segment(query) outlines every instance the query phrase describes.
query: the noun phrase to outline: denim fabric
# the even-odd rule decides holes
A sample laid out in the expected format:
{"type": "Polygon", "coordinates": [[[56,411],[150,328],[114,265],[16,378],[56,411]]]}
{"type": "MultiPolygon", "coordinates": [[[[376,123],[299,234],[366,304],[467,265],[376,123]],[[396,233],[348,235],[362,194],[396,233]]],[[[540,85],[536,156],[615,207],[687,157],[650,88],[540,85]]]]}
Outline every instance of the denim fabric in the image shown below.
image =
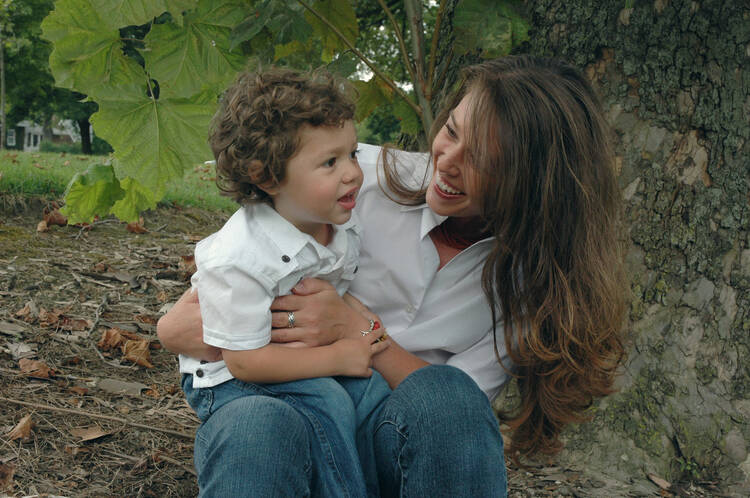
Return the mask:
{"type": "MultiPolygon", "coordinates": [[[[337,378],[339,385],[345,387],[347,402],[341,398],[325,403],[334,419],[345,414],[357,421],[356,440],[360,473],[364,475],[365,492],[353,490],[353,483],[346,483],[354,496],[383,497],[460,497],[494,498],[508,496],[502,437],[488,399],[469,376],[454,367],[433,365],[415,371],[389,395],[379,374],[371,379],[337,378]]],[[[319,436],[309,418],[295,405],[275,394],[236,398],[210,413],[196,435],[195,460],[202,496],[309,496],[332,497],[344,496],[344,488],[325,483],[331,480],[330,471],[316,459],[321,458],[315,448],[319,436]]],[[[339,462],[345,453],[332,446],[335,461],[339,462]]],[[[187,389],[188,398],[196,394],[187,389]]]]}
{"type": "Polygon", "coordinates": [[[391,391],[380,375],[375,373],[371,379],[345,378],[319,378],[272,384],[247,383],[234,379],[213,387],[196,389],[192,387],[192,376],[183,375],[182,387],[189,403],[203,423],[196,434],[195,463],[198,470],[201,496],[308,496],[355,497],[366,496],[365,485],[355,442],[356,429],[373,408],[380,405],[391,391]],[[258,443],[247,443],[257,453],[244,469],[230,476],[222,466],[221,455],[232,455],[231,446],[242,443],[244,437],[258,443]],[[301,467],[286,455],[261,463],[265,456],[277,450],[275,438],[284,439],[290,448],[305,448],[306,461],[301,467]],[[286,432],[281,413],[296,419],[305,427],[304,440],[291,445],[291,439],[278,435],[286,432]],[[297,471],[290,488],[276,476],[279,470],[268,466],[285,466],[281,473],[290,473],[296,465],[297,471]],[[242,433],[219,438],[224,447],[216,448],[217,431],[235,431],[226,427],[227,423],[243,428],[242,433]],[[344,385],[356,392],[357,404],[353,402],[344,385]],[[273,484],[264,482],[268,476],[273,484]]]}

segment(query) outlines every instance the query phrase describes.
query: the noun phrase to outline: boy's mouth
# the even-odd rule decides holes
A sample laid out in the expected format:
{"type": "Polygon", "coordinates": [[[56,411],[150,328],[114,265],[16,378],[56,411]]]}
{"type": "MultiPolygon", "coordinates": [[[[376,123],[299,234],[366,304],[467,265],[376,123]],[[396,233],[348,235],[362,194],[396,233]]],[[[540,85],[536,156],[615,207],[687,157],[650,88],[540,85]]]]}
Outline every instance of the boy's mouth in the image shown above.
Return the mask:
{"type": "Polygon", "coordinates": [[[346,209],[353,209],[356,204],[356,197],[358,190],[357,188],[354,188],[338,199],[337,201],[340,205],[346,209]]]}

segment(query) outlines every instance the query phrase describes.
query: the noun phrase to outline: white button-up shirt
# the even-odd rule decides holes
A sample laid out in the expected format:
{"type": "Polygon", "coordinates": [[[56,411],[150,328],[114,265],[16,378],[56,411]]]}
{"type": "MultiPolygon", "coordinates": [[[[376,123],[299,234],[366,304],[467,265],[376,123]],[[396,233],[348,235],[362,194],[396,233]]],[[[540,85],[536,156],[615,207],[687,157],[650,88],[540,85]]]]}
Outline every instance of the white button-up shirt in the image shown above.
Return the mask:
{"type": "MultiPolygon", "coordinates": [[[[263,347],[271,341],[271,302],[275,297],[288,294],[302,278],[315,277],[331,282],[340,294],[345,293],[357,269],[360,240],[360,232],[355,215],[345,224],[334,228],[334,235],[328,246],[323,246],[312,237],[300,231],[267,204],[262,203],[244,206],[234,213],[221,229],[198,243],[195,250],[196,272],[192,278],[193,288],[198,291],[203,327],[203,338],[205,343],[228,350],[249,350],[263,347]]],[[[193,374],[193,387],[211,387],[233,378],[224,361],[205,363],[180,355],[180,372],[193,374]]]]}
{"type": "MultiPolygon", "coordinates": [[[[452,365],[461,369],[473,378],[490,399],[496,396],[509,376],[497,360],[494,348],[491,312],[481,286],[482,269],[493,242],[492,238],[481,240],[458,254],[439,270],[439,255],[428,233],[446,219],[431,211],[427,205],[408,207],[402,206],[387,198],[378,185],[376,167],[380,159],[381,148],[360,143],[359,162],[364,173],[364,183],[357,200],[356,211],[363,227],[359,271],[348,291],[380,317],[390,336],[404,348],[430,363],[452,365]]],[[[415,186],[423,183],[429,155],[394,151],[400,177],[415,186]]],[[[501,320],[497,325],[497,340],[498,354],[506,367],[511,365],[506,351],[501,320]]]]}

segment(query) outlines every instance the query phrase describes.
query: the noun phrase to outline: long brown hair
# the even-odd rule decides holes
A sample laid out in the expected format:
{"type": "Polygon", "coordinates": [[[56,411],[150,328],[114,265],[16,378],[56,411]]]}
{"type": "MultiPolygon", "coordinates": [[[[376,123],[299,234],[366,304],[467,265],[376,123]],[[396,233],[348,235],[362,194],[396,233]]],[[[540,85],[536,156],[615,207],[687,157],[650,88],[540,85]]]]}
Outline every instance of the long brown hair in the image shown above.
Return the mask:
{"type": "MultiPolygon", "coordinates": [[[[624,308],[622,252],[618,237],[620,213],[620,194],[615,175],[609,129],[592,88],[578,70],[557,60],[513,55],[465,68],[462,83],[436,120],[432,138],[465,95],[471,95],[466,129],[466,162],[476,168],[481,211],[486,230],[494,235],[494,243],[482,271],[482,285],[496,324],[498,310],[503,318],[505,346],[512,360],[521,395],[520,405],[514,413],[501,413],[501,418],[514,430],[509,451],[513,456],[557,452],[560,448],[559,434],[566,423],[583,421],[594,399],[611,393],[616,371],[625,355],[621,332],[624,308]]],[[[386,184],[405,203],[425,202],[425,190],[414,191],[399,181],[390,162],[386,161],[386,184]]]]}

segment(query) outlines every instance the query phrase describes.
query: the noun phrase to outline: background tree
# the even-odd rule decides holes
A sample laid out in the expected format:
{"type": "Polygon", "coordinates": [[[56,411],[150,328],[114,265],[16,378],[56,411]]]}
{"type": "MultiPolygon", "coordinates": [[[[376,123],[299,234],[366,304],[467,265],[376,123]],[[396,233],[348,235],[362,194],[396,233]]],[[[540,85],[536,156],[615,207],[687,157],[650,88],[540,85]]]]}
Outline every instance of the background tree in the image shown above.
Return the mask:
{"type": "Polygon", "coordinates": [[[98,109],[94,102],[82,102],[85,95],[66,89],[56,87],[48,62],[52,47],[50,43],[42,38],[41,22],[53,8],[53,0],[24,0],[23,2],[4,0],[8,26],[12,26],[12,33],[6,36],[2,45],[5,49],[4,80],[7,96],[7,122],[14,124],[25,119],[40,123],[51,139],[51,128],[57,124],[52,122],[53,118],[62,119],[71,119],[77,124],[81,138],[81,153],[92,154],[92,142],[90,134],[89,117],[98,109]]]}
{"type": "Polygon", "coordinates": [[[633,482],[651,472],[671,480],[709,481],[738,496],[749,496],[750,386],[750,262],[748,197],[750,165],[750,4],[709,0],[694,2],[669,0],[621,2],[530,0],[526,3],[531,26],[530,51],[565,58],[585,70],[600,91],[614,129],[629,232],[622,235],[629,243],[628,261],[632,298],[629,324],[633,346],[619,393],[599,403],[592,422],[571,429],[562,461],[620,477],[625,482],[633,482]]]}

